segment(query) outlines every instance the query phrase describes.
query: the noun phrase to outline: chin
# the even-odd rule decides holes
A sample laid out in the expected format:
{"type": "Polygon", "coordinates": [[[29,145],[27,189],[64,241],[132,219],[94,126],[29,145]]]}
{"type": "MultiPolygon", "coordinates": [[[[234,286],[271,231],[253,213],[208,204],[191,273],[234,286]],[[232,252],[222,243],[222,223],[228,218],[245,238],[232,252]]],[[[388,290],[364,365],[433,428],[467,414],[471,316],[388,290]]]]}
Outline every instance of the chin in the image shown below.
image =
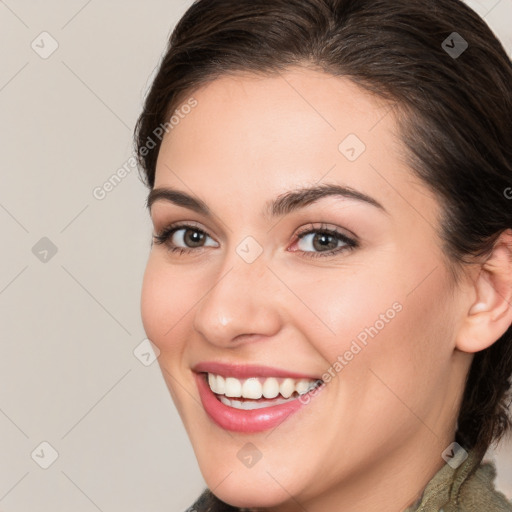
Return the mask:
{"type": "Polygon", "coordinates": [[[242,483],[238,484],[233,481],[228,485],[226,480],[219,488],[215,489],[214,493],[219,499],[232,506],[242,508],[267,508],[281,505],[291,496],[282,489],[276,489],[270,490],[268,484],[258,483],[253,483],[249,485],[242,483]]]}
{"type": "MultiPolygon", "coordinates": [[[[297,491],[297,482],[290,482],[281,476],[276,477],[277,471],[260,461],[251,468],[235,465],[212,464],[211,458],[204,465],[199,465],[204,479],[208,487],[220,499],[231,506],[249,508],[256,507],[267,508],[281,505],[290,499],[290,495],[295,495],[297,491]]],[[[292,471],[286,473],[293,475],[292,471]]]]}

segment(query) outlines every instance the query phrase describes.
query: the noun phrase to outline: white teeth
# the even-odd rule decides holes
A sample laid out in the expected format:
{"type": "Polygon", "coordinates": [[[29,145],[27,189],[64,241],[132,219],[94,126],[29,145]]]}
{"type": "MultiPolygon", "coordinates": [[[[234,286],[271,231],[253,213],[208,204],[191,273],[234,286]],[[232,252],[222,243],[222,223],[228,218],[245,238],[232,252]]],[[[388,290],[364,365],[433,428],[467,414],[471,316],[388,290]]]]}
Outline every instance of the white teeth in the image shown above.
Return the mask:
{"type": "Polygon", "coordinates": [[[208,374],[208,382],[211,390],[215,393],[220,394],[224,394],[225,392],[225,380],[222,376],[213,374],[208,374]]]}
{"type": "Polygon", "coordinates": [[[278,382],[276,378],[271,377],[266,379],[262,387],[262,393],[265,398],[270,399],[274,398],[278,396],[280,391],[280,387],[278,382]]]}
{"type": "Polygon", "coordinates": [[[232,399],[231,400],[222,395],[219,398],[221,402],[225,405],[238,409],[245,410],[252,410],[270,407],[291,401],[296,399],[294,398],[287,398],[289,399],[280,398],[276,399],[270,404],[267,402],[263,402],[243,401],[232,399]]]}
{"type": "Polygon", "coordinates": [[[224,394],[225,392],[225,380],[222,376],[218,375],[217,376],[216,385],[216,389],[217,389],[216,393],[220,394],[224,394]]]}
{"type": "Polygon", "coordinates": [[[299,394],[302,394],[308,391],[310,386],[310,382],[306,380],[301,380],[296,384],[295,388],[299,394]]]}
{"type": "Polygon", "coordinates": [[[280,388],[280,392],[283,397],[286,398],[290,397],[295,390],[295,382],[292,378],[287,378],[281,383],[280,388]]]}
{"type": "Polygon", "coordinates": [[[224,394],[228,397],[241,397],[242,385],[240,380],[228,376],[225,380],[225,389],[224,394]]]}
{"type": "Polygon", "coordinates": [[[243,383],[242,388],[241,394],[244,398],[259,399],[262,397],[262,386],[257,378],[249,378],[243,383]]]}
{"type": "Polygon", "coordinates": [[[316,380],[284,378],[280,384],[278,379],[273,377],[265,378],[252,377],[242,381],[233,377],[223,377],[219,375],[208,373],[208,382],[211,390],[216,394],[234,398],[240,397],[257,400],[262,398],[271,399],[278,397],[279,394],[287,400],[295,393],[302,394],[316,386],[316,380]]]}

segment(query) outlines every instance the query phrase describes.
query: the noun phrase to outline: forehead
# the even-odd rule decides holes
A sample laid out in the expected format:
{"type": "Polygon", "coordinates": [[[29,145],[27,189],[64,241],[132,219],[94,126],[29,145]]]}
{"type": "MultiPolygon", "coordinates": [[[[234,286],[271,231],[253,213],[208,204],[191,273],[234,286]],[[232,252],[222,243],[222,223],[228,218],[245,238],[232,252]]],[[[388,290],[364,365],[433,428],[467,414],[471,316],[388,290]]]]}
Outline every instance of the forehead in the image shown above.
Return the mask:
{"type": "Polygon", "coordinates": [[[337,150],[340,141],[348,134],[354,133],[361,139],[370,141],[372,131],[386,117],[386,121],[380,130],[379,137],[386,131],[396,131],[393,116],[388,114],[392,105],[380,98],[365,91],[346,78],[333,76],[314,69],[298,67],[290,69],[286,72],[263,75],[240,73],[223,76],[196,90],[182,101],[181,106],[193,95],[198,105],[186,115],[181,115],[179,125],[172,128],[163,141],[172,144],[173,139],[181,143],[181,138],[189,138],[193,134],[185,133],[187,126],[193,131],[199,129],[210,136],[204,143],[230,140],[244,143],[256,149],[258,143],[274,141],[291,146],[303,145],[304,138],[311,140],[324,139],[326,143],[332,142],[337,150]]]}
{"type": "Polygon", "coordinates": [[[391,104],[365,91],[346,78],[333,76],[313,69],[295,68],[282,73],[267,76],[241,73],[221,77],[194,91],[182,104],[192,97],[198,103],[180,116],[180,121],[164,137],[157,161],[155,187],[169,185],[186,186],[201,195],[212,195],[211,186],[222,186],[224,193],[245,195],[247,207],[254,197],[271,197],[297,186],[321,182],[325,179],[352,187],[377,198],[380,203],[397,202],[397,197],[401,194],[413,201],[412,181],[425,197],[426,189],[413,175],[402,160],[403,149],[391,104]]]}

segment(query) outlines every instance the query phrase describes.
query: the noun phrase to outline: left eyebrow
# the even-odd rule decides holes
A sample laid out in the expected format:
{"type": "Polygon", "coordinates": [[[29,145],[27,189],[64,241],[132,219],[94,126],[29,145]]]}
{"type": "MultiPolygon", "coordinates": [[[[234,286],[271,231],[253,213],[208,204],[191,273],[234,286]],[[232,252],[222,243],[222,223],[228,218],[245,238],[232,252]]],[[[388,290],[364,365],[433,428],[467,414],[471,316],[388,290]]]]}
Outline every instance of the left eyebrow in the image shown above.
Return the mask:
{"type": "Polygon", "coordinates": [[[389,213],[382,204],[372,197],[357,190],[350,187],[332,183],[326,183],[322,184],[301,188],[282,194],[272,201],[266,203],[266,217],[273,217],[281,216],[307,206],[329,196],[340,196],[345,198],[367,203],[381,210],[385,213],[389,215],[389,213]]]}
{"type": "MultiPolygon", "coordinates": [[[[286,192],[265,204],[264,215],[271,218],[285,215],[314,203],[324,198],[331,196],[340,196],[345,198],[367,203],[379,209],[383,212],[389,215],[389,213],[382,204],[372,197],[357,190],[350,187],[329,183],[300,188],[286,192]]],[[[209,218],[212,217],[211,211],[205,203],[198,198],[194,197],[183,191],[167,187],[161,187],[150,190],[146,203],[147,208],[151,210],[152,204],[160,199],[194,211],[209,218]]]]}

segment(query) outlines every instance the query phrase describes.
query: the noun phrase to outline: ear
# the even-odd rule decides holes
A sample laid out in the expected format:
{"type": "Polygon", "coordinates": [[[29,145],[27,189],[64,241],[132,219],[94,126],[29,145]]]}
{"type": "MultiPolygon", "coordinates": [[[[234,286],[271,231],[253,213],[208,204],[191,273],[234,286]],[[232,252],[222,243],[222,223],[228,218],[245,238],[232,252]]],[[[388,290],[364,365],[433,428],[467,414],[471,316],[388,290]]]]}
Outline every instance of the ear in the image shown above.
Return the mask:
{"type": "Polygon", "coordinates": [[[490,255],[483,264],[479,265],[473,285],[473,297],[476,292],[476,297],[470,306],[457,335],[456,347],[463,352],[472,353],[486,349],[499,339],[512,324],[512,229],[507,229],[498,238],[490,255]]]}

